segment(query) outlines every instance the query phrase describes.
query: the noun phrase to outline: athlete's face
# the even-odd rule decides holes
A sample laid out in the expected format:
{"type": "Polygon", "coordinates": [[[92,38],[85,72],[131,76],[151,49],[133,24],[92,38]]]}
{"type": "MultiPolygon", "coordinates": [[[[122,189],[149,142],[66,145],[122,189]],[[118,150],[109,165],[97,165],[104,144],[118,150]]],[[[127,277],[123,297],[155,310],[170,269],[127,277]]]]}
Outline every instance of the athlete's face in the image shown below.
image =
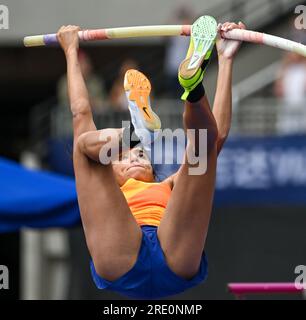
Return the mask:
{"type": "Polygon", "coordinates": [[[117,180],[120,186],[124,184],[129,178],[133,178],[141,181],[148,182],[153,182],[154,180],[153,170],[149,159],[147,155],[142,148],[137,147],[127,151],[122,154],[118,163],[113,164],[113,169],[117,180]]]}

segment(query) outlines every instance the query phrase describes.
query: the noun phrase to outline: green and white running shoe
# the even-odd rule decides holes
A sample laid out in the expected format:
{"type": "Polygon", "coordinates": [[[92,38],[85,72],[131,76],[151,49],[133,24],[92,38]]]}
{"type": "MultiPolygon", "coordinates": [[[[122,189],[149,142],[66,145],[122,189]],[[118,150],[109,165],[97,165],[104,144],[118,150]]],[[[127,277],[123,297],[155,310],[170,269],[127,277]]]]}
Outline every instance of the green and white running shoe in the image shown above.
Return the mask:
{"type": "Polygon", "coordinates": [[[185,91],[181,98],[182,100],[186,100],[189,94],[203,79],[206,68],[210,60],[216,40],[217,36],[217,22],[213,17],[209,16],[202,16],[196,20],[193,24],[191,28],[190,43],[188,51],[185,60],[183,60],[179,67],[178,75],[179,83],[183,87],[185,91]]]}

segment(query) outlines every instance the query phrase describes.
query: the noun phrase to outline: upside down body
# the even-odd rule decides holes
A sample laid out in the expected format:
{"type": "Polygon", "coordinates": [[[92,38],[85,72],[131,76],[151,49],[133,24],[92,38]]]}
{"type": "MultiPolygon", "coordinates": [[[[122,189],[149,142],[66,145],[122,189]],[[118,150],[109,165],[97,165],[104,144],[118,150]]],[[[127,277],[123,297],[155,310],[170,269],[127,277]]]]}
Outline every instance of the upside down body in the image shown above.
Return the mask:
{"type": "MultiPolygon", "coordinates": [[[[239,41],[229,41],[221,38],[220,34],[236,28],[245,29],[243,24],[226,23],[215,30],[214,21],[200,18],[194,25],[194,30],[201,28],[206,22],[212,26],[210,37],[204,40],[194,32],[186,59],[193,59],[196,53],[200,56],[199,62],[194,64],[196,69],[191,78],[187,79],[189,71],[185,69],[187,64],[183,62],[179,70],[180,82],[185,91],[183,98],[185,102],[183,122],[185,128],[194,130],[207,129],[208,140],[207,149],[207,167],[206,172],[198,175],[190,175],[188,170],[194,166],[189,163],[186,155],[202,147],[188,139],[185,159],[178,172],[171,176],[161,183],[156,183],[150,161],[143,149],[138,147],[126,150],[121,159],[126,155],[129,160],[116,163],[102,164],[99,160],[100,149],[105,145],[105,141],[101,140],[101,135],[107,131],[112,138],[111,143],[118,144],[122,138],[122,129],[106,129],[98,130],[94,124],[85,83],[81,73],[77,57],[79,28],[74,26],[62,27],[57,36],[66,56],[67,64],[68,88],[73,118],[74,140],[74,153],[73,158],[80,211],[88,248],[92,258],[91,269],[94,280],[98,288],[106,288],[133,298],[160,298],[177,294],[202,282],[207,276],[207,262],[204,250],[212,207],[215,184],[217,155],[221,150],[229,131],[231,116],[231,93],[232,71],[234,57],[240,45],[239,41]],[[213,111],[211,111],[202,83],[203,76],[216,40],[219,62],[219,73],[213,111]],[[201,41],[207,41],[208,46],[200,45],[201,41]]],[[[144,75],[134,70],[137,79],[148,80],[144,75]]],[[[148,109],[149,105],[141,106],[148,109]]]]}

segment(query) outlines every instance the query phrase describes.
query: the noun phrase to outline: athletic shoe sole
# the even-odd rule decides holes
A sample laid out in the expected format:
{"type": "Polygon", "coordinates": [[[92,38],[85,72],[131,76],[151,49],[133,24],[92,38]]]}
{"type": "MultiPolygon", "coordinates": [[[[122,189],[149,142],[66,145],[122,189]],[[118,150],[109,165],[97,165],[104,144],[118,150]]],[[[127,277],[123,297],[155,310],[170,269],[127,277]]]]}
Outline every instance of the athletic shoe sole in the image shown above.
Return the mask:
{"type": "Polygon", "coordinates": [[[190,79],[195,76],[203,64],[204,60],[209,60],[213,50],[216,41],[217,35],[217,22],[213,17],[209,16],[203,16],[198,19],[195,22],[192,26],[191,31],[190,47],[189,47],[186,59],[182,62],[179,68],[179,76],[184,79],[190,79]]]}
{"type": "Polygon", "coordinates": [[[161,128],[161,123],[159,118],[152,110],[150,104],[150,100],[151,86],[150,82],[144,74],[136,70],[131,69],[126,72],[124,79],[124,88],[127,94],[128,100],[134,102],[137,106],[140,112],[139,113],[146,128],[149,130],[153,131],[161,128]]]}

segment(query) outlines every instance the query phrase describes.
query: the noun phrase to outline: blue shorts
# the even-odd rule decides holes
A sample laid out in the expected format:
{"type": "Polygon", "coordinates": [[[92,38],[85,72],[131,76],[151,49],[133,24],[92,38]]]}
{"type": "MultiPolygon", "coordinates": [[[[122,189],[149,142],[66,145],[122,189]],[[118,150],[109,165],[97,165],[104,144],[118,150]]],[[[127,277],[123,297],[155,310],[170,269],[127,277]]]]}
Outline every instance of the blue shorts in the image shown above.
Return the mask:
{"type": "Polygon", "coordinates": [[[203,254],[198,274],[191,279],[187,280],[177,275],[167,266],[164,255],[157,236],[157,227],[151,226],[141,226],[143,234],[142,241],[137,261],[132,269],[115,281],[108,281],[102,278],[96,273],[94,265],[92,261],[90,266],[93,279],[96,285],[100,289],[107,289],[118,293],[130,298],[139,299],[157,299],[177,294],[197,285],[205,279],[207,275],[207,262],[204,252],[203,254]]]}

